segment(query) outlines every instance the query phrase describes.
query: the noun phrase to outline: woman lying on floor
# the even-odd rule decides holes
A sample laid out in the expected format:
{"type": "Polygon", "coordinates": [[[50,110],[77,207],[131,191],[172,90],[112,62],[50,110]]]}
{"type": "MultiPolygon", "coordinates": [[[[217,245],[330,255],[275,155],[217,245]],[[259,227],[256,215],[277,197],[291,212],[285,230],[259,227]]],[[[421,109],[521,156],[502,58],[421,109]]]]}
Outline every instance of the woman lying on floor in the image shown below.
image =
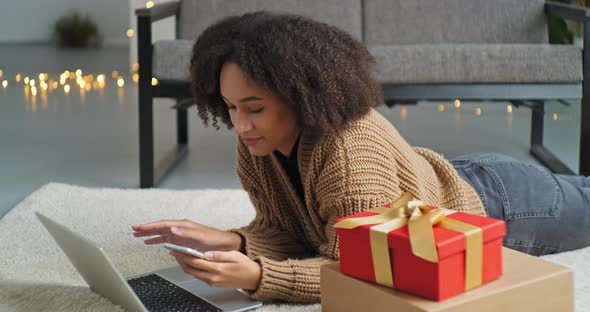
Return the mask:
{"type": "Polygon", "coordinates": [[[209,27],[195,42],[191,64],[192,89],[201,119],[207,124],[211,115],[216,128],[219,120],[235,131],[239,139],[237,150],[237,173],[256,210],[256,218],[245,228],[223,231],[186,220],[167,220],[133,226],[135,237],[156,236],[146,240],[145,244],[173,243],[208,252],[207,261],[177,252],[172,253],[184,271],[214,286],[246,289],[258,300],[280,299],[295,302],[320,302],[320,266],[337,260],[339,256],[337,239],[333,225],[337,218],[390,203],[406,192],[431,205],[506,220],[508,233],[504,240],[505,246],[535,255],[566,251],[590,245],[590,178],[555,175],[540,167],[497,154],[468,155],[448,161],[432,150],[410,146],[390,123],[373,108],[383,102],[380,84],[373,78],[374,58],[362,44],[346,33],[331,26],[298,16],[257,12],[228,18],[209,27]]]}

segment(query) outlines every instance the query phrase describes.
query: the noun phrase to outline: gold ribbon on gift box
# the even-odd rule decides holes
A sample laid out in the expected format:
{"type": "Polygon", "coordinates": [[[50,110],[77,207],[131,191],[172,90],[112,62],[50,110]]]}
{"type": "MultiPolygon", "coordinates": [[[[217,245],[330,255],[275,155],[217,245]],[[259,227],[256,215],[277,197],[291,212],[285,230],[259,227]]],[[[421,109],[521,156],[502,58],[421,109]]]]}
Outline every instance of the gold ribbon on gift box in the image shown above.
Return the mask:
{"type": "Polygon", "coordinates": [[[336,223],[334,227],[338,228],[351,229],[364,225],[376,224],[370,228],[370,242],[376,282],[384,286],[393,287],[393,281],[388,242],[388,233],[408,224],[410,241],[412,253],[418,257],[434,263],[439,261],[433,230],[433,226],[437,225],[448,230],[464,233],[466,237],[466,262],[465,291],[480,286],[482,282],[482,268],[483,236],[482,229],[476,226],[445,217],[455,212],[447,209],[432,209],[420,201],[414,200],[412,193],[405,193],[402,197],[390,204],[390,208],[381,207],[366,211],[376,213],[376,215],[354,218],[349,218],[336,223]]]}

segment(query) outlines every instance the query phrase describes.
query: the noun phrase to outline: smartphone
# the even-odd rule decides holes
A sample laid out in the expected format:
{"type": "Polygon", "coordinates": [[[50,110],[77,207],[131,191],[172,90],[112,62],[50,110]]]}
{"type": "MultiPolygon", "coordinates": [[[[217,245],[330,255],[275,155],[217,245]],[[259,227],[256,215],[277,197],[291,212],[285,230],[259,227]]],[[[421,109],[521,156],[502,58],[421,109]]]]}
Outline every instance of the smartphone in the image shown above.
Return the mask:
{"type": "Polygon", "coordinates": [[[191,248],[186,247],[168,243],[164,243],[164,247],[169,250],[172,250],[184,253],[198,258],[205,259],[206,259],[205,255],[201,252],[191,248]]]}

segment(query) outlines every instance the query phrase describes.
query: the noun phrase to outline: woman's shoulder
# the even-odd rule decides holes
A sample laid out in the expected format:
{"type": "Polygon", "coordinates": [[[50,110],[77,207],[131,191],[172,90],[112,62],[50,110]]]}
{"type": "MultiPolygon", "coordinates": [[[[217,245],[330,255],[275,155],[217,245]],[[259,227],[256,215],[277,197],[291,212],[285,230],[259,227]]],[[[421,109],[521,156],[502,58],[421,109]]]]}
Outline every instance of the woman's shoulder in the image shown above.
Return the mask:
{"type": "Polygon", "coordinates": [[[318,198],[340,198],[349,197],[357,199],[368,199],[377,196],[382,199],[392,199],[396,193],[398,180],[396,176],[398,163],[396,157],[399,153],[395,151],[400,143],[397,143],[399,135],[391,123],[376,110],[371,110],[369,113],[358,119],[351,122],[342,130],[331,134],[322,144],[319,153],[313,159],[318,162],[315,167],[318,174],[316,190],[318,198]]]}
{"type": "Polygon", "coordinates": [[[378,111],[376,109],[372,108],[369,112],[360,118],[356,120],[351,121],[346,128],[347,132],[352,132],[361,130],[374,130],[370,133],[376,133],[373,131],[390,131],[395,129],[392,123],[387,119],[378,111]]]}
{"type": "Polygon", "coordinates": [[[324,142],[332,149],[340,147],[347,148],[360,148],[369,146],[390,148],[399,143],[406,143],[390,121],[375,109],[371,109],[367,114],[355,120],[350,121],[342,130],[335,132],[329,134],[324,142]]]}
{"type": "Polygon", "coordinates": [[[324,167],[330,164],[345,167],[352,165],[357,166],[362,163],[377,163],[387,164],[388,167],[394,165],[397,151],[404,150],[411,148],[399,134],[393,125],[382,115],[377,111],[373,109],[370,112],[358,119],[351,121],[341,130],[332,132],[326,135],[317,143],[310,147],[307,147],[309,141],[305,144],[304,149],[312,151],[312,157],[304,157],[304,159],[312,160],[320,163],[319,167],[324,167]]]}

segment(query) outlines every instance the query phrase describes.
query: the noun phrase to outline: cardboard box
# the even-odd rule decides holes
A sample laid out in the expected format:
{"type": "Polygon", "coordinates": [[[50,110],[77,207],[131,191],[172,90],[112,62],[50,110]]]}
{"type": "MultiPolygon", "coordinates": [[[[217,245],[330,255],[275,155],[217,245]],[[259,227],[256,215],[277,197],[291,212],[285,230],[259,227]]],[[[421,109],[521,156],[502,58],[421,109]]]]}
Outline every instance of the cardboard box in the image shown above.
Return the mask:
{"type": "Polygon", "coordinates": [[[548,311],[573,311],[573,274],[568,268],[522,253],[507,248],[503,248],[504,263],[503,268],[504,274],[498,279],[473,290],[456,296],[442,302],[438,302],[415,296],[404,292],[354,278],[340,273],[338,263],[323,266],[321,270],[321,304],[323,312],[372,311],[416,312],[423,311],[451,312],[486,311],[494,312],[531,311],[539,312],[548,311]]]}
{"type": "MultiPolygon", "coordinates": [[[[443,228],[437,225],[433,227],[434,240],[438,251],[438,262],[431,262],[414,255],[410,243],[410,237],[407,225],[392,231],[388,234],[388,241],[392,276],[394,288],[422,296],[429,299],[441,301],[466,291],[466,262],[465,257],[466,239],[464,233],[458,232],[443,228]]],[[[335,232],[339,235],[340,265],[341,272],[350,276],[375,282],[375,273],[370,241],[370,229],[372,224],[357,227],[353,229],[337,228],[335,232]]],[[[505,222],[497,219],[458,212],[454,212],[446,217],[455,220],[481,228],[483,236],[483,250],[481,268],[481,285],[490,282],[498,278],[502,273],[502,238],[506,232],[505,222]]],[[[375,213],[363,212],[337,219],[337,221],[375,215],[375,213]]]]}

